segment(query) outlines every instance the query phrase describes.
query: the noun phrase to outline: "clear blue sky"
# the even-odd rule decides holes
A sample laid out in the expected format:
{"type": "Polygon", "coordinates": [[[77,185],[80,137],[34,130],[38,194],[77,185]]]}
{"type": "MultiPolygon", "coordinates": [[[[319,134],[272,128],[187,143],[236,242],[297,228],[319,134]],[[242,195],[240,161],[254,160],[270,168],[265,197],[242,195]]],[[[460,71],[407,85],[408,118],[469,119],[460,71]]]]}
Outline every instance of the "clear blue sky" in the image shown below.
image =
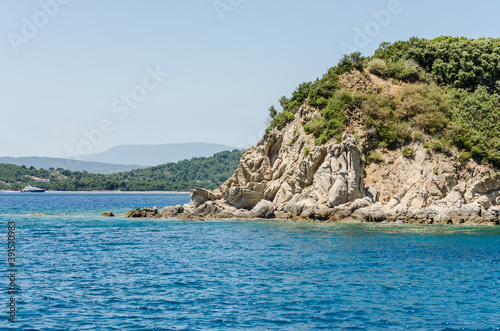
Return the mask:
{"type": "Polygon", "coordinates": [[[306,1],[288,0],[151,0],[144,1],[118,0],[59,0],[25,1],[5,0],[0,3],[0,61],[1,65],[0,96],[1,119],[0,140],[0,156],[47,156],[66,157],[71,152],[99,152],[120,144],[153,144],[185,142],[210,142],[246,148],[260,140],[265,125],[267,109],[283,95],[289,96],[301,82],[313,80],[337,63],[347,45],[357,48],[365,55],[370,55],[382,41],[406,40],[413,36],[432,38],[442,35],[477,37],[499,37],[499,23],[500,3],[496,0],[472,2],[468,1],[392,0],[339,1],[327,0],[306,1]],[[162,72],[156,79],[148,72],[158,69],[162,72]],[[390,17],[382,15],[376,20],[374,13],[390,13],[390,17]],[[136,99],[124,101],[133,92],[136,99]],[[359,30],[368,35],[360,38],[359,30]]]}

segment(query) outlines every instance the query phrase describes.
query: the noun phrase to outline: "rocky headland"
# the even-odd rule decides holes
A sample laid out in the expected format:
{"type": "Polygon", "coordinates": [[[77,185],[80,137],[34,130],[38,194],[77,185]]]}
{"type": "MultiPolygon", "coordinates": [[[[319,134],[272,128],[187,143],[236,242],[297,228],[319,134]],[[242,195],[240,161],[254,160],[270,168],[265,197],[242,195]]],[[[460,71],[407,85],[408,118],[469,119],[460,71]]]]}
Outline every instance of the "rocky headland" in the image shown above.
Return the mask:
{"type": "MultiPolygon", "coordinates": [[[[330,142],[316,147],[313,135],[305,133],[304,126],[317,111],[304,105],[295,113],[295,118],[280,129],[274,127],[253,147],[243,152],[240,163],[232,177],[216,190],[194,189],[189,204],[162,208],[147,208],[130,211],[126,217],[178,218],[184,220],[273,218],[290,220],[337,221],[404,222],[430,224],[500,224],[500,172],[495,168],[478,164],[471,160],[466,166],[458,160],[458,150],[450,156],[424,148],[423,142],[415,142],[406,147],[412,148],[413,154],[405,157],[401,148],[393,150],[383,149],[377,150],[384,159],[366,165],[364,151],[368,150],[374,139],[372,132],[364,130],[360,123],[356,123],[357,114],[353,114],[350,120],[352,134],[344,134],[340,142],[330,142]]],[[[378,78],[357,73],[345,75],[345,82],[357,81],[356,87],[372,85],[378,78]]]]}
{"type": "MultiPolygon", "coordinates": [[[[282,125],[271,126],[259,143],[242,153],[240,164],[232,176],[216,190],[194,189],[189,204],[160,208],[148,208],[133,210],[127,213],[126,217],[177,218],[183,220],[229,219],[276,219],[298,221],[361,222],[394,222],[428,224],[475,224],[496,225],[500,224],[500,170],[490,163],[468,157],[462,158],[460,149],[452,145],[445,151],[429,147],[435,137],[423,129],[417,137],[391,148],[381,142],[374,128],[366,125],[363,109],[358,103],[345,108],[346,121],[341,134],[318,143],[318,135],[311,134],[310,123],[316,118],[327,115],[318,107],[312,107],[308,99],[293,110],[293,115],[282,125]]],[[[365,70],[350,70],[337,77],[342,90],[354,93],[375,94],[393,101],[411,82],[388,79],[365,70]]],[[[413,99],[401,99],[409,104],[413,99]]],[[[414,122],[423,120],[414,116],[414,122]]]]}

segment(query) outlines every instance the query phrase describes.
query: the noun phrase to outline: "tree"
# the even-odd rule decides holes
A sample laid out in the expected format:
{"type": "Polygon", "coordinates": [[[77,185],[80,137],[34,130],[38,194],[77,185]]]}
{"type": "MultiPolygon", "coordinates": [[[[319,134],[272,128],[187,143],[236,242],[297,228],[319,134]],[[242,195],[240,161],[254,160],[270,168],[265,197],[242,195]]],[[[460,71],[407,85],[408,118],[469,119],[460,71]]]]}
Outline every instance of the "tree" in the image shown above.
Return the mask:
{"type": "Polygon", "coordinates": [[[278,113],[273,104],[269,109],[269,115],[271,119],[274,119],[278,113]]]}
{"type": "Polygon", "coordinates": [[[290,101],[286,96],[282,96],[279,100],[279,102],[281,106],[284,109],[286,106],[290,101]]]}

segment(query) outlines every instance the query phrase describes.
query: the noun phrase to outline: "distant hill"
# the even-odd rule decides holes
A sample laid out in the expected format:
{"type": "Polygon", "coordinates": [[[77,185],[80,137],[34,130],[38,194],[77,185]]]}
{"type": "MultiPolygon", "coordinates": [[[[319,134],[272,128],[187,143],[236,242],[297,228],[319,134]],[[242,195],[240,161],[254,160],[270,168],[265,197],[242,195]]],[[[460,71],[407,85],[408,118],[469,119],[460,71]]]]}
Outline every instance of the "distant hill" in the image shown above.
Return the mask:
{"type": "Polygon", "coordinates": [[[81,157],[86,161],[101,162],[119,164],[149,166],[154,166],[167,163],[175,162],[196,157],[209,157],[216,153],[235,149],[236,148],[220,144],[202,143],[179,143],[177,144],[145,145],[123,145],[114,147],[104,152],[91,154],[81,157]]]}
{"type": "Polygon", "coordinates": [[[108,174],[129,171],[135,169],[143,168],[138,165],[129,165],[115,164],[100,162],[82,161],[58,158],[42,157],[0,157],[0,163],[19,165],[18,166],[24,165],[28,167],[32,166],[38,169],[40,168],[47,169],[52,168],[56,169],[58,168],[67,169],[73,171],[86,171],[92,173],[108,174]]]}
{"type": "Polygon", "coordinates": [[[11,164],[0,164],[0,189],[17,191],[29,184],[49,190],[62,191],[118,190],[123,191],[185,191],[198,187],[213,189],[218,187],[231,176],[238,165],[241,155],[241,150],[220,152],[210,157],[197,157],[175,163],[170,163],[148,168],[111,174],[97,174],[59,169],[49,170],[18,166],[11,164]],[[48,182],[40,181],[42,179],[49,180],[48,182]]]}

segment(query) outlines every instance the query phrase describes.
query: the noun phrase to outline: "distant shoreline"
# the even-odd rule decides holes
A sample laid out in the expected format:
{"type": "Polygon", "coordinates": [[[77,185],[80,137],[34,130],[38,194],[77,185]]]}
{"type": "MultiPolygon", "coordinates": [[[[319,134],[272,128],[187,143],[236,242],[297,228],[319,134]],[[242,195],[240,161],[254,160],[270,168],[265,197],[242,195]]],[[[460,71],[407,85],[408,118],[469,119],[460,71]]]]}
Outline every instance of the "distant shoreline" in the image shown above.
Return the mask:
{"type": "MultiPolygon", "coordinates": [[[[187,193],[191,193],[188,191],[56,191],[48,190],[42,193],[131,193],[129,194],[142,193],[146,194],[149,193],[163,193],[168,194],[187,193]]],[[[0,193],[23,193],[20,191],[6,191],[0,190],[0,193]]]]}

